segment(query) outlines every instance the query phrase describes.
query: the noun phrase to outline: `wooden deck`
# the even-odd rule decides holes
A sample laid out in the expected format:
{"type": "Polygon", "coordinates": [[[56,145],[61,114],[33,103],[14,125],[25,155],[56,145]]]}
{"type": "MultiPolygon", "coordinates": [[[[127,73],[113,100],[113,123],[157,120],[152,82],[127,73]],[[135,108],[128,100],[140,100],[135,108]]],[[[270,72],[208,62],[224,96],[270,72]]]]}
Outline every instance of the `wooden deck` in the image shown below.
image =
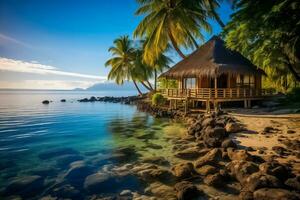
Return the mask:
{"type": "Polygon", "coordinates": [[[198,89],[162,89],[158,91],[162,94],[162,95],[168,99],[183,99],[181,100],[188,99],[202,101],[220,101],[218,102],[225,101],[229,101],[248,100],[252,100],[261,99],[274,95],[271,90],[264,89],[244,88],[221,88],[217,89],[211,88],[202,88],[198,89]]]}

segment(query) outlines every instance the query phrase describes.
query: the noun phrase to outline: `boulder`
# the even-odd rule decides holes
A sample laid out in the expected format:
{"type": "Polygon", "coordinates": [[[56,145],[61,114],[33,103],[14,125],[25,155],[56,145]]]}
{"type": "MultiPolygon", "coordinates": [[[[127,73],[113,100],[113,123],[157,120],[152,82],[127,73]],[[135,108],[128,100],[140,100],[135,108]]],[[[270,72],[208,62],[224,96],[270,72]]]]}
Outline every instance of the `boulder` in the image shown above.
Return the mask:
{"type": "Polygon", "coordinates": [[[209,165],[206,165],[202,166],[198,168],[195,169],[197,173],[203,176],[207,176],[207,175],[216,173],[218,170],[216,167],[209,165]]]}
{"type": "Polygon", "coordinates": [[[218,173],[214,173],[216,174],[210,174],[204,178],[204,183],[210,186],[218,188],[219,187],[221,187],[225,185],[223,177],[218,173]]]}
{"type": "Polygon", "coordinates": [[[180,163],[172,167],[172,171],[175,177],[176,176],[178,178],[187,178],[191,177],[194,172],[194,168],[192,163],[188,162],[189,163],[180,163]]]}
{"type": "Polygon", "coordinates": [[[229,148],[227,150],[228,156],[230,160],[239,160],[252,161],[252,157],[251,154],[250,154],[245,150],[240,150],[229,148]]]}
{"type": "Polygon", "coordinates": [[[231,173],[229,174],[241,183],[241,184],[245,184],[244,183],[248,177],[249,176],[253,173],[254,173],[260,170],[259,169],[257,165],[255,163],[247,161],[241,160],[236,160],[232,161],[226,165],[226,169],[231,173]]]}
{"type": "Polygon", "coordinates": [[[281,182],[274,176],[261,173],[262,172],[256,172],[252,174],[246,179],[246,180],[244,184],[245,185],[244,188],[248,191],[254,192],[254,191],[258,189],[267,187],[270,188],[278,188],[282,186],[281,182]]]}
{"type": "Polygon", "coordinates": [[[286,166],[281,164],[276,161],[272,161],[268,162],[265,162],[259,165],[259,167],[260,171],[266,174],[272,175],[276,177],[280,180],[284,182],[286,180],[291,176],[291,170],[286,166]]]}
{"type": "Polygon", "coordinates": [[[213,126],[215,125],[215,120],[212,118],[207,118],[203,120],[201,124],[202,127],[213,126]]]}
{"type": "Polygon", "coordinates": [[[189,200],[194,199],[200,196],[200,195],[204,193],[201,191],[194,185],[190,182],[186,181],[181,181],[183,182],[176,183],[174,187],[176,192],[177,198],[179,200],[189,200]]]}
{"type": "Polygon", "coordinates": [[[237,147],[236,143],[232,140],[231,139],[227,139],[223,141],[221,145],[222,148],[231,148],[229,147],[233,148],[236,148],[237,147]]]}
{"type": "Polygon", "coordinates": [[[146,158],[141,160],[141,163],[151,163],[159,165],[169,165],[169,163],[164,157],[160,156],[154,156],[156,157],[152,157],[146,158]]]}
{"type": "Polygon", "coordinates": [[[240,200],[253,200],[253,192],[247,191],[242,190],[241,192],[240,190],[239,199],[240,200]]]}
{"type": "Polygon", "coordinates": [[[116,184],[116,182],[109,174],[105,173],[94,173],[96,174],[92,174],[86,177],[84,181],[84,189],[91,193],[100,193],[105,191],[109,189],[112,185],[116,184]]]}
{"type": "Polygon", "coordinates": [[[282,155],[286,155],[286,149],[284,147],[278,146],[273,146],[272,149],[274,151],[278,154],[282,156],[282,155]]]}
{"type": "Polygon", "coordinates": [[[51,102],[49,100],[46,100],[42,101],[42,104],[49,104],[51,102]]]}
{"type": "Polygon", "coordinates": [[[244,129],[241,125],[235,122],[228,122],[227,124],[226,122],[225,130],[226,128],[226,132],[231,133],[235,133],[241,131],[245,130],[244,129]]]}
{"type": "Polygon", "coordinates": [[[78,162],[78,164],[71,164],[71,168],[64,174],[63,178],[67,180],[73,185],[81,185],[86,176],[87,176],[93,173],[92,168],[89,166],[83,163],[78,162]]]}
{"type": "Polygon", "coordinates": [[[299,200],[300,198],[299,194],[296,193],[288,190],[275,188],[263,188],[256,190],[253,194],[253,199],[256,200],[299,200]]]}
{"type": "Polygon", "coordinates": [[[300,191],[300,176],[298,176],[296,177],[287,179],[285,182],[285,186],[286,185],[293,189],[297,191],[300,191]]]}
{"type": "Polygon", "coordinates": [[[82,196],[79,190],[72,186],[67,184],[68,185],[59,186],[51,190],[50,193],[53,196],[60,198],[78,199],[82,198],[82,196]]]}
{"type": "Polygon", "coordinates": [[[7,196],[14,195],[19,195],[23,197],[30,197],[35,195],[39,193],[44,186],[44,180],[41,176],[33,175],[34,176],[30,176],[20,177],[15,179],[10,182],[4,190],[4,194],[7,196]]]}
{"type": "Polygon", "coordinates": [[[222,151],[220,149],[216,148],[213,149],[202,157],[197,160],[196,160],[194,164],[195,168],[198,168],[205,165],[209,164],[214,166],[218,166],[218,162],[222,160],[222,151]]]}
{"type": "Polygon", "coordinates": [[[216,127],[211,129],[209,128],[205,129],[205,131],[202,135],[202,140],[203,138],[204,144],[208,147],[219,147],[221,144],[224,138],[228,136],[227,135],[224,128],[220,127],[216,127]]]}
{"type": "Polygon", "coordinates": [[[66,102],[66,99],[61,99],[61,102],[66,102]]]}
{"type": "Polygon", "coordinates": [[[199,151],[200,151],[198,147],[192,147],[178,152],[174,155],[177,157],[183,159],[188,159],[186,160],[194,159],[198,158],[200,155],[199,151]]]}

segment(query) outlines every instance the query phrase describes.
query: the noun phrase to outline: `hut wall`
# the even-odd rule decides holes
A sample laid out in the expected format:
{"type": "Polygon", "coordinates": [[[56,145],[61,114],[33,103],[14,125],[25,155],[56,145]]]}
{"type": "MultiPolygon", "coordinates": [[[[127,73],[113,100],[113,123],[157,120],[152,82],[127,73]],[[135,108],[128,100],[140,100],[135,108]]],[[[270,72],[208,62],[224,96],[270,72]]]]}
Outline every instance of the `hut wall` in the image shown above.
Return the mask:
{"type": "Polygon", "coordinates": [[[209,88],[210,86],[210,81],[208,77],[204,76],[200,77],[198,79],[198,88],[209,88]]]}
{"type": "Polygon", "coordinates": [[[235,76],[233,76],[229,75],[229,82],[228,87],[231,88],[236,88],[236,81],[237,77],[235,76]]]}
{"type": "Polygon", "coordinates": [[[255,75],[255,88],[257,89],[261,89],[261,75],[255,75]]]}

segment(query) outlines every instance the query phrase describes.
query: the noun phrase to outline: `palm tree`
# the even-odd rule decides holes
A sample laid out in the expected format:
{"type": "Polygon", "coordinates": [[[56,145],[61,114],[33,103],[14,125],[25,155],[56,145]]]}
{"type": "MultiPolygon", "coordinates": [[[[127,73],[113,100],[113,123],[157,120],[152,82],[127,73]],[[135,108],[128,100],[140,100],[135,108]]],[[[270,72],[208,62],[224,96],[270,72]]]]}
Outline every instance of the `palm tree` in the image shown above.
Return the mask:
{"type": "Polygon", "coordinates": [[[134,66],[134,62],[136,58],[136,53],[134,48],[133,47],[133,41],[129,39],[129,36],[122,36],[113,41],[114,45],[115,46],[113,46],[109,48],[109,52],[111,52],[114,57],[108,60],[105,64],[106,68],[108,66],[112,67],[108,75],[108,79],[113,80],[118,84],[123,84],[125,80],[132,80],[139,94],[143,94],[142,93],[138,86],[136,82],[138,80],[137,75],[137,70],[134,66]]]}
{"type": "Polygon", "coordinates": [[[208,15],[206,9],[196,0],[137,0],[140,6],[135,15],[145,15],[144,19],[140,23],[137,27],[133,36],[142,38],[147,37],[147,41],[145,45],[143,58],[145,62],[153,65],[158,56],[166,50],[169,42],[170,42],[179,55],[183,58],[185,58],[184,53],[180,50],[180,46],[188,48],[193,46],[197,48],[198,47],[196,39],[203,39],[204,38],[199,29],[203,29],[210,33],[211,28],[207,20],[208,15]]]}
{"type": "MultiPolygon", "coordinates": [[[[225,26],[225,25],[218,14],[217,15],[216,9],[220,7],[220,2],[221,4],[222,0],[201,0],[200,3],[204,5],[208,11],[209,16],[217,21],[217,23],[221,26],[219,27],[224,28],[225,26]]],[[[229,1],[233,1],[235,0],[231,0],[229,1]]]]}

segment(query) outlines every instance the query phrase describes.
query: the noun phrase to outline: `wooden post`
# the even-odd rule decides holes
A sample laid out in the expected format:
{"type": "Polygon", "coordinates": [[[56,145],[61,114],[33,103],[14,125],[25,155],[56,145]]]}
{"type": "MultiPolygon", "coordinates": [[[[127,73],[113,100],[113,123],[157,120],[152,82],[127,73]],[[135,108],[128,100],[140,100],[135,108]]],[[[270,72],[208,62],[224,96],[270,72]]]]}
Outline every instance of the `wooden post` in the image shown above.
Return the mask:
{"type": "Polygon", "coordinates": [[[244,100],[244,108],[247,108],[247,100],[244,100]]]}
{"type": "Polygon", "coordinates": [[[209,113],[210,113],[210,104],[209,100],[206,100],[206,112],[209,113]]]}
{"type": "Polygon", "coordinates": [[[169,104],[169,108],[172,109],[172,99],[170,99],[169,104]]]}
{"type": "Polygon", "coordinates": [[[218,110],[218,102],[216,101],[214,101],[214,111],[217,112],[218,110]]]}
{"type": "Polygon", "coordinates": [[[174,106],[176,110],[177,108],[177,99],[175,99],[175,105],[174,106]]]}
{"type": "Polygon", "coordinates": [[[188,98],[186,98],[185,103],[185,115],[188,111],[188,98]]]}
{"type": "Polygon", "coordinates": [[[218,98],[217,85],[217,76],[215,76],[214,81],[215,97],[216,98],[218,98]]]}

